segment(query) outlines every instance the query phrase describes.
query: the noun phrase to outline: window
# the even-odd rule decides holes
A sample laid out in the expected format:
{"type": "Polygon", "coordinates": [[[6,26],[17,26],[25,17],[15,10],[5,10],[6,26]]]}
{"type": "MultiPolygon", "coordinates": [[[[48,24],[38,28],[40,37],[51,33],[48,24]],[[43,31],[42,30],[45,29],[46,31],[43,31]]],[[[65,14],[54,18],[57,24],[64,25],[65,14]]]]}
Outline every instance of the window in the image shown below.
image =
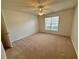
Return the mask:
{"type": "Polygon", "coordinates": [[[45,18],[45,30],[58,31],[59,21],[59,16],[52,16],[54,17],[49,17],[45,18]]]}

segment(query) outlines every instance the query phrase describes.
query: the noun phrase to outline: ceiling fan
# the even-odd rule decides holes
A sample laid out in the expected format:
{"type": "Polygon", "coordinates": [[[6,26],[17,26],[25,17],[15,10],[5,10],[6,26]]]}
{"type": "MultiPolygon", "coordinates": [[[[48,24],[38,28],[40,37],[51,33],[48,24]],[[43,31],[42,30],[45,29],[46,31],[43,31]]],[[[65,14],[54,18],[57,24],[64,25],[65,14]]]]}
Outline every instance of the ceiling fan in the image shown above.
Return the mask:
{"type": "Polygon", "coordinates": [[[39,16],[46,14],[44,12],[45,10],[43,5],[39,5],[38,8],[38,15],[41,15],[39,16]]]}
{"type": "MultiPolygon", "coordinates": [[[[31,8],[35,11],[37,12],[37,14],[41,16],[42,15],[47,14],[44,12],[48,9],[46,9],[44,4],[42,3],[44,3],[43,0],[36,0],[36,5],[34,4],[35,5],[31,4],[33,5],[29,7],[30,6],[26,6],[26,7],[31,8]]],[[[32,3],[33,3],[33,2],[32,1],[32,3]]],[[[34,1],[34,3],[35,3],[35,2],[34,1]]]]}
{"type": "Polygon", "coordinates": [[[43,0],[37,0],[37,5],[38,5],[35,10],[36,12],[37,10],[37,14],[40,15],[40,16],[45,14],[44,10],[45,11],[46,10],[44,5],[42,4],[43,2],[43,0]]]}

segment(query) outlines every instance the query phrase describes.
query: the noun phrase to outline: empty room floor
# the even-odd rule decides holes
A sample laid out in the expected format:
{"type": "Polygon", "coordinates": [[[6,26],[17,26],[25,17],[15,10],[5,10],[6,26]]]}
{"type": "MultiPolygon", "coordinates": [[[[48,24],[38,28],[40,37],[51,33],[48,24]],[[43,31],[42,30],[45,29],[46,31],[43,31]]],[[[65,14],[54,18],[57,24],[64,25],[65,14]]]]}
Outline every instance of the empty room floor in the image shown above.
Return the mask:
{"type": "Polygon", "coordinates": [[[14,42],[13,43],[13,48],[8,49],[6,50],[6,54],[8,59],[77,59],[76,52],[75,54],[74,48],[70,39],[66,37],[55,35],[43,33],[38,33],[36,34],[35,34],[31,36],[24,38],[20,40],[18,40],[14,42]]]}

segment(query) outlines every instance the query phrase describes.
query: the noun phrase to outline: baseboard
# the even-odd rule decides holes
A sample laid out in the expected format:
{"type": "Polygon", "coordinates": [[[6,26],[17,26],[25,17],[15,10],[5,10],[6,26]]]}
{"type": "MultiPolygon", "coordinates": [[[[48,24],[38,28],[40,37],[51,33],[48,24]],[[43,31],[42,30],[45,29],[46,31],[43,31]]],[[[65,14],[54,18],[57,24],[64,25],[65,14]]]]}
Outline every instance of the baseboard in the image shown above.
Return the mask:
{"type": "Polygon", "coordinates": [[[12,43],[19,40],[23,39],[23,38],[32,36],[36,34],[37,33],[38,33],[37,31],[36,33],[32,33],[28,35],[26,35],[14,40],[15,41],[11,41],[11,43],[12,43]]]}
{"type": "Polygon", "coordinates": [[[69,38],[71,37],[69,36],[58,34],[51,33],[45,32],[39,32],[41,33],[45,33],[54,35],[61,36],[69,38]]]}
{"type": "Polygon", "coordinates": [[[74,46],[72,39],[70,37],[71,41],[71,42],[75,51],[77,58],[78,56],[78,55],[74,46]]]}

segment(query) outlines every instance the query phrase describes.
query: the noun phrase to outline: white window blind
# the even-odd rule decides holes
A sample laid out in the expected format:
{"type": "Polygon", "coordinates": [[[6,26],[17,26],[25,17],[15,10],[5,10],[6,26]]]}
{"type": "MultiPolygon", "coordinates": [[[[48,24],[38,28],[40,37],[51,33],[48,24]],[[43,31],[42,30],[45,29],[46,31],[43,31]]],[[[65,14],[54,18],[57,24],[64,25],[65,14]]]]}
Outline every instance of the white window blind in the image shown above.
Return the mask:
{"type": "Polygon", "coordinates": [[[49,17],[45,18],[45,30],[58,31],[59,21],[59,16],[52,16],[54,17],[49,17]]]}

